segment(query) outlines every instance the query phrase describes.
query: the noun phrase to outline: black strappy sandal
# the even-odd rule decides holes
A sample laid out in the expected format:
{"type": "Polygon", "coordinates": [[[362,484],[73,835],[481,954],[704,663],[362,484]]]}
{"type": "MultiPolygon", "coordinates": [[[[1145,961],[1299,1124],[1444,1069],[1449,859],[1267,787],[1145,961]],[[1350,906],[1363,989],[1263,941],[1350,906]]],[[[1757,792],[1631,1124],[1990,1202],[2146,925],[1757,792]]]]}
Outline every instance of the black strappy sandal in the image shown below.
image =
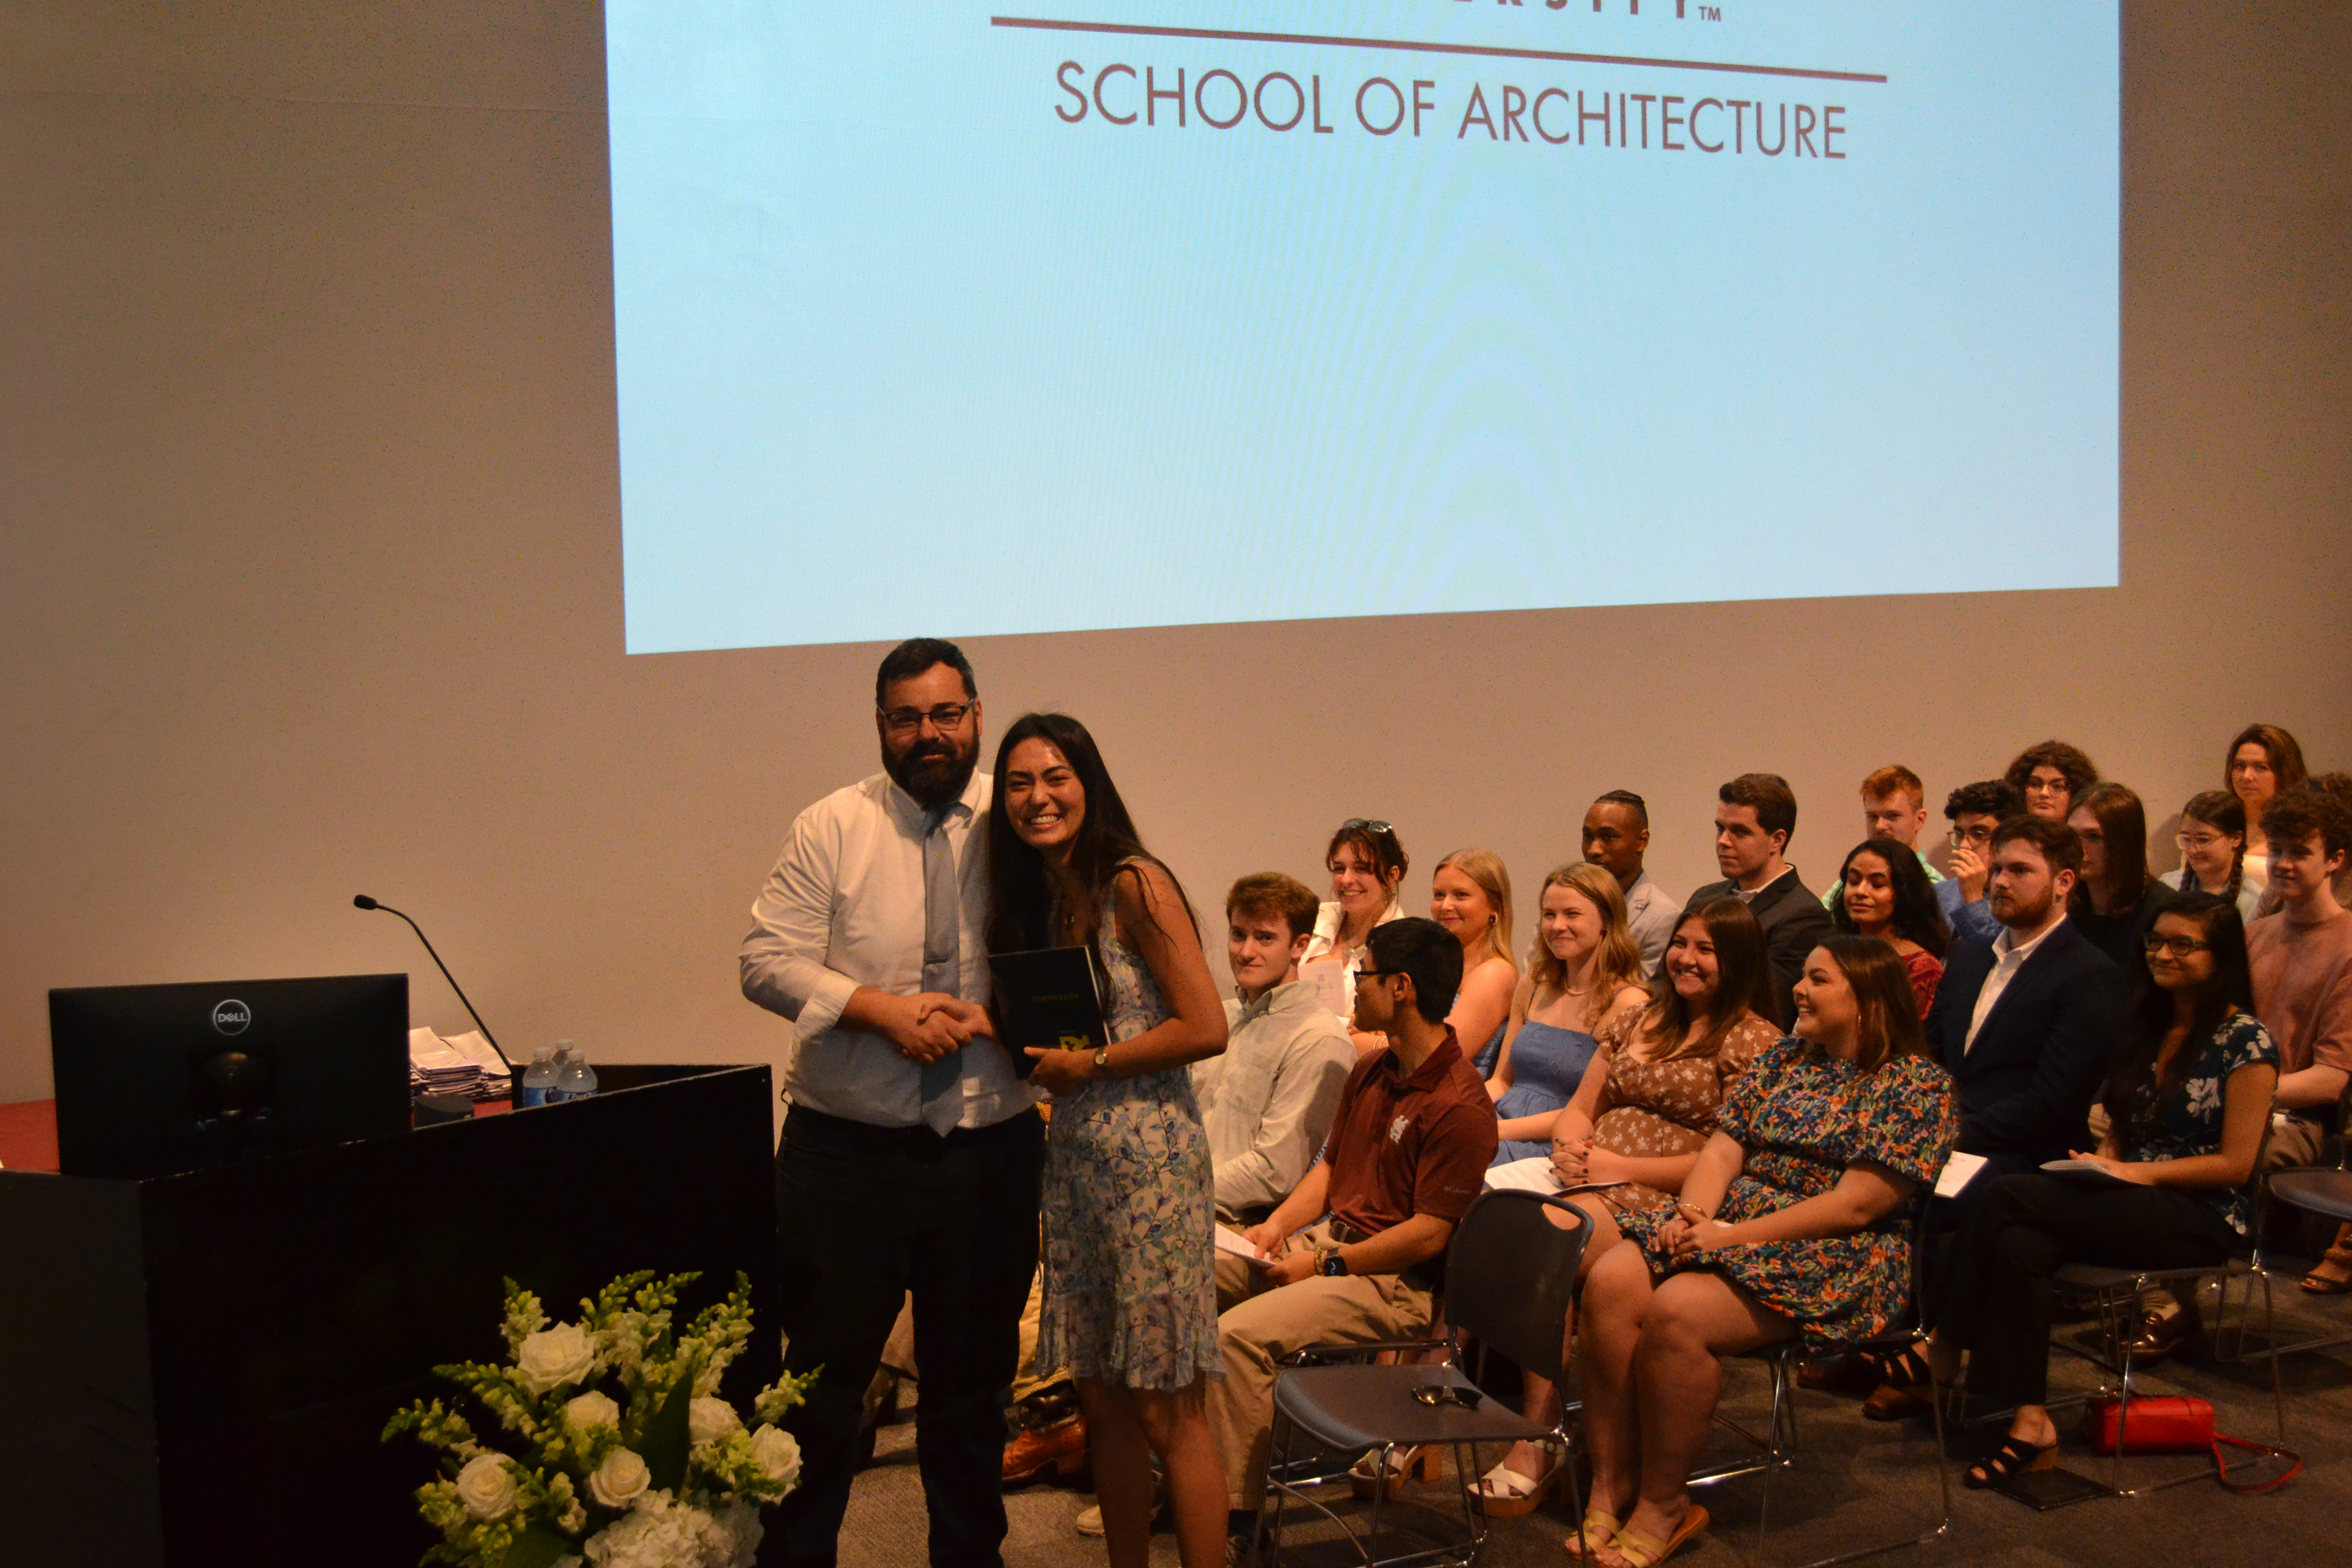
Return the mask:
{"type": "Polygon", "coordinates": [[[1970,1468],[1963,1475],[1964,1485],[1973,1489],[1999,1489],[2020,1474],[2048,1470],[2055,1468],[2058,1447],[2056,1441],[2047,1446],[2033,1445],[2009,1435],[1996,1454],[1970,1468]]]}

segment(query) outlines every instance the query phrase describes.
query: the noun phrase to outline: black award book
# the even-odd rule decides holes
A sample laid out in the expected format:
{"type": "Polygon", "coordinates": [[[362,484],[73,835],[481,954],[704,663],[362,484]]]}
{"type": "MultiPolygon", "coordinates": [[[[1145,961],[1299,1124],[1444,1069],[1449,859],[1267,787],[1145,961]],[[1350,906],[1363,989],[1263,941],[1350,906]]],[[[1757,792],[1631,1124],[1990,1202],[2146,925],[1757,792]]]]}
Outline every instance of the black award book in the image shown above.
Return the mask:
{"type": "Polygon", "coordinates": [[[1019,1078],[1027,1079],[1037,1059],[1026,1054],[1029,1047],[1095,1050],[1109,1045],[1103,1009],[1101,978],[1090,946],[1079,945],[991,955],[999,1036],[1019,1078]]]}

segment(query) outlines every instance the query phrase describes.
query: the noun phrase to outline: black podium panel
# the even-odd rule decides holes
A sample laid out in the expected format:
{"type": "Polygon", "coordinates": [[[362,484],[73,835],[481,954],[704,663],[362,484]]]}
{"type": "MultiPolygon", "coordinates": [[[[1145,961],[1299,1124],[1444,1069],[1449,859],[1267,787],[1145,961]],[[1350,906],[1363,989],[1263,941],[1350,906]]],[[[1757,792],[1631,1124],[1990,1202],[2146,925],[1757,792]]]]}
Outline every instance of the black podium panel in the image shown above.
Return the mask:
{"type": "Polygon", "coordinates": [[[410,1491],[432,1474],[433,1456],[418,1444],[377,1442],[390,1414],[418,1394],[459,1395],[430,1376],[439,1362],[501,1360],[502,1276],[539,1292],[552,1320],[575,1317],[580,1299],[632,1268],[704,1273],[680,1303],[680,1321],[725,1292],[739,1269],[753,1280],[757,1331],[725,1390],[740,1403],[779,1372],[770,1073],[767,1068],[599,1068],[607,1091],[587,1100],[437,1127],[237,1167],[131,1183],[0,1171],[0,1466],[11,1500],[0,1512],[0,1563],[50,1568],[410,1566],[436,1537],[415,1518],[410,1491]]]}

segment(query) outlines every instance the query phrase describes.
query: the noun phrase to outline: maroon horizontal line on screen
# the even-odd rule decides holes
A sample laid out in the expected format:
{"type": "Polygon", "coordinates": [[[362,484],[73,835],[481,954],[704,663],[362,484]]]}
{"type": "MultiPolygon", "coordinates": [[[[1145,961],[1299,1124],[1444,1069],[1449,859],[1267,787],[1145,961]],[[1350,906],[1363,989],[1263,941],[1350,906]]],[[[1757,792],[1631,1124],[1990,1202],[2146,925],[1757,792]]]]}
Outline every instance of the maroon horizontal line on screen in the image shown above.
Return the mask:
{"type": "Polygon", "coordinates": [[[1638,67],[1879,84],[1887,83],[1886,75],[1807,68],[1632,57],[1506,47],[1231,29],[1001,16],[991,17],[993,26],[1032,30],[1189,39],[1302,45],[1570,63],[1638,67]]]}

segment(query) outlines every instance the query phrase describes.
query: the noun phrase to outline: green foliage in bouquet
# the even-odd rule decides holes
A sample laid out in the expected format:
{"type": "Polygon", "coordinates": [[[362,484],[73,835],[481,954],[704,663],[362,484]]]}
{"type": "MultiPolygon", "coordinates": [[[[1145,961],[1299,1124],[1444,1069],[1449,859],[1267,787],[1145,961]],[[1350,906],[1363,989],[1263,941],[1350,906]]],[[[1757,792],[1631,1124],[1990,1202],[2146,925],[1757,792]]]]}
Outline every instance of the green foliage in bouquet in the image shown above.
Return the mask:
{"type": "Polygon", "coordinates": [[[383,1440],[411,1435],[446,1455],[450,1466],[415,1493],[420,1513],[444,1538],[423,1560],[460,1568],[547,1568],[583,1552],[604,1568],[652,1568],[652,1564],[740,1568],[760,1540],[759,1506],[781,1499],[798,1483],[798,1446],[774,1424],[802,1399],[814,1376],[783,1376],[755,1396],[751,1429],[718,1392],[723,1373],[740,1353],[751,1331],[749,1279],[739,1273],[730,1294],[676,1331],[677,1296],[698,1275],[623,1275],[581,1304],[578,1321],[551,1324],[538,1297],[508,1279],[503,1330],[511,1364],[457,1363],[435,1368],[494,1418],[503,1436],[496,1447],[478,1436],[472,1422],[439,1399],[419,1400],[393,1415],[383,1440]]]}

